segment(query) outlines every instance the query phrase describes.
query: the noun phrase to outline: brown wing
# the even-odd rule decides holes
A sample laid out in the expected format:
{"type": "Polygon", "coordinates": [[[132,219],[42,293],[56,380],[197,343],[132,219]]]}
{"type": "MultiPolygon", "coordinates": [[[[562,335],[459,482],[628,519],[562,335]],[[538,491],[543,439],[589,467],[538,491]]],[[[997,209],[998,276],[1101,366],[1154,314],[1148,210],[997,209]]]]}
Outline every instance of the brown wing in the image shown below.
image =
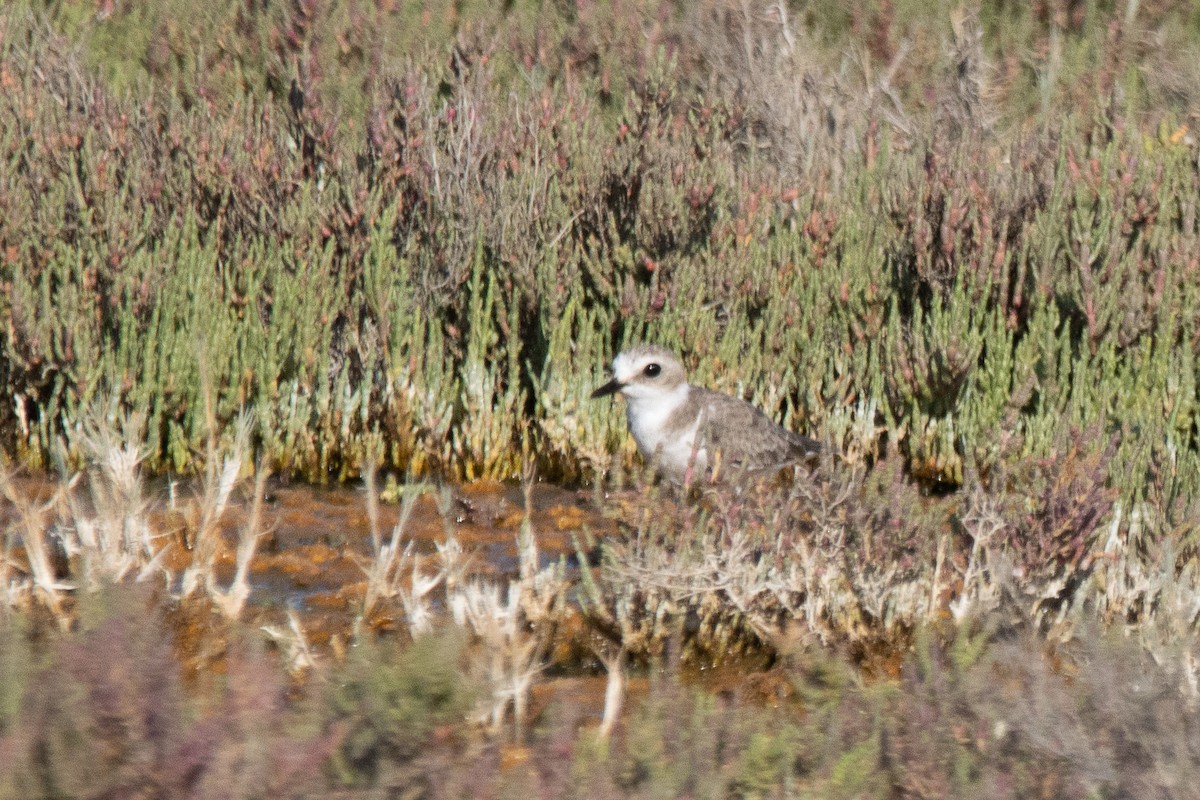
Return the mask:
{"type": "Polygon", "coordinates": [[[781,427],[760,410],[740,399],[705,389],[702,400],[706,413],[706,423],[704,427],[704,443],[712,450],[720,451],[723,468],[747,471],[774,470],[815,456],[819,451],[819,442],[781,427]]]}

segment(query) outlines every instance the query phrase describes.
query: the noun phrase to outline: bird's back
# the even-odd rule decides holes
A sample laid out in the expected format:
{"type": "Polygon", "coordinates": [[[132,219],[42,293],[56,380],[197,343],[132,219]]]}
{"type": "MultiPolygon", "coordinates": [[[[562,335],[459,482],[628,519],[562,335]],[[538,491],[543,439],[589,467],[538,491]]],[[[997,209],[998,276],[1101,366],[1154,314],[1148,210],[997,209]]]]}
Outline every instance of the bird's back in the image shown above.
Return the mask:
{"type": "Polygon", "coordinates": [[[763,412],[744,400],[708,389],[693,388],[704,411],[704,421],[701,427],[702,443],[708,450],[720,453],[721,470],[726,471],[756,472],[775,470],[811,458],[819,452],[819,442],[781,427],[763,412]]]}

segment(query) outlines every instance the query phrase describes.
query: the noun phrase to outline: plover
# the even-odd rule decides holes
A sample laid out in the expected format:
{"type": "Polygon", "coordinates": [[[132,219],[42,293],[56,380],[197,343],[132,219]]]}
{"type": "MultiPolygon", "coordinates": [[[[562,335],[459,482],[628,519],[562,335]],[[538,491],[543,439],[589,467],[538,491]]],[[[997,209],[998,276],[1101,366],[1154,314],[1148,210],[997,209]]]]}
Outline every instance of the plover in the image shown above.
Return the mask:
{"type": "Polygon", "coordinates": [[[816,441],[783,428],[758,409],[739,398],[688,384],[683,366],[671,351],[657,345],[643,345],[622,352],[613,361],[613,379],[593,392],[592,399],[620,392],[626,399],[627,422],[642,455],[675,483],[685,483],[690,467],[694,476],[708,475],[713,479],[762,475],[815,456],[820,446],[816,441]]]}

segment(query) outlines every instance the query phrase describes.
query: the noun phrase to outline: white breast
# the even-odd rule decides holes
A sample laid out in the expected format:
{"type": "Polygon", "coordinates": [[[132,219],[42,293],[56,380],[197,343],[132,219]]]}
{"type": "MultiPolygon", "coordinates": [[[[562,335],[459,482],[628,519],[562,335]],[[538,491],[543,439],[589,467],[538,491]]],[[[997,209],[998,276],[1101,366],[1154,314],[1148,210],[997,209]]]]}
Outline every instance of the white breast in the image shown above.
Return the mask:
{"type": "MultiPolygon", "coordinates": [[[[652,396],[628,398],[627,413],[630,430],[644,458],[655,463],[666,473],[680,479],[692,461],[695,440],[701,421],[699,415],[686,427],[672,429],[668,427],[668,422],[675,411],[687,400],[688,386],[684,384],[673,391],[652,396]]],[[[695,469],[702,472],[707,462],[707,454],[702,447],[695,455],[695,469]]]]}

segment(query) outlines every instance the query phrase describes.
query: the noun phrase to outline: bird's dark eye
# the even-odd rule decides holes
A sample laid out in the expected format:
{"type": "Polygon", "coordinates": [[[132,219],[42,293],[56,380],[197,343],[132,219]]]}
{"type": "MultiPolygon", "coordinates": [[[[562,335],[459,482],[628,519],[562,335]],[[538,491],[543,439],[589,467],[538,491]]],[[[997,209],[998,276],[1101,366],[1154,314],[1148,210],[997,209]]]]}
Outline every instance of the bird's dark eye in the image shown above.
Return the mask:
{"type": "Polygon", "coordinates": [[[651,378],[657,377],[661,371],[661,366],[656,363],[650,363],[645,367],[643,371],[645,375],[651,378]]]}

